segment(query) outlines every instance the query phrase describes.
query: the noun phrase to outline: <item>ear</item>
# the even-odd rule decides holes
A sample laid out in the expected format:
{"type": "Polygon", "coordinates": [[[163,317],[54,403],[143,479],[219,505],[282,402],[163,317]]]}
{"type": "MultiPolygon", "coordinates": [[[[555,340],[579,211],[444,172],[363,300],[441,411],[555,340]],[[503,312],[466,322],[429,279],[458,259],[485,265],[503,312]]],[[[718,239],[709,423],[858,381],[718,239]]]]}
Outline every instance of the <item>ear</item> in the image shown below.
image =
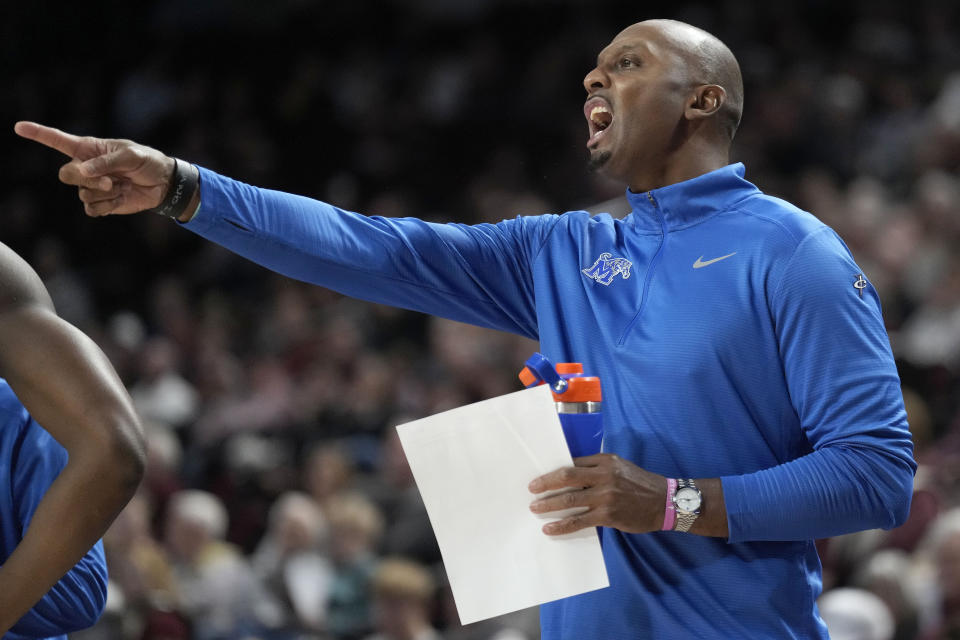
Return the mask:
{"type": "Polygon", "coordinates": [[[688,100],[684,113],[685,117],[689,120],[698,120],[709,117],[718,112],[727,99],[726,91],[720,85],[702,85],[697,87],[688,100]]]}

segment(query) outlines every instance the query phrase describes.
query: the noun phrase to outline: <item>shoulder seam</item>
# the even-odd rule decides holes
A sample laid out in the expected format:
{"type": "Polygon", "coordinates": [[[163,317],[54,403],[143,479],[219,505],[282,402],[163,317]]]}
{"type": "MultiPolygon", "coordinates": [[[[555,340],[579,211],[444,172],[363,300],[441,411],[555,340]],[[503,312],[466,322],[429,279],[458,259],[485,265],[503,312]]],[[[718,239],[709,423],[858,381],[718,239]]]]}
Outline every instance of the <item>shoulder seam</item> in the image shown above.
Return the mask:
{"type": "Polygon", "coordinates": [[[824,226],[807,234],[798,242],[781,274],[772,298],[770,302],[775,302],[779,297],[783,282],[799,250],[812,238],[824,232],[833,232],[829,226],[824,226]]]}
{"type": "Polygon", "coordinates": [[[542,251],[556,227],[560,222],[565,214],[556,214],[556,219],[544,236],[542,241],[537,249],[535,254],[532,258],[530,266],[532,269],[542,251]]]}
{"type": "MultiPolygon", "coordinates": [[[[735,212],[761,219],[777,226],[787,235],[792,239],[799,244],[803,242],[808,236],[821,230],[821,229],[816,230],[805,236],[800,237],[792,230],[780,221],[767,215],[762,214],[754,211],[749,210],[741,206],[729,210],[730,213],[735,212]]],[[[737,203],[738,205],[748,199],[744,199],[737,203]]],[[[829,228],[826,224],[821,228],[829,228]]]]}

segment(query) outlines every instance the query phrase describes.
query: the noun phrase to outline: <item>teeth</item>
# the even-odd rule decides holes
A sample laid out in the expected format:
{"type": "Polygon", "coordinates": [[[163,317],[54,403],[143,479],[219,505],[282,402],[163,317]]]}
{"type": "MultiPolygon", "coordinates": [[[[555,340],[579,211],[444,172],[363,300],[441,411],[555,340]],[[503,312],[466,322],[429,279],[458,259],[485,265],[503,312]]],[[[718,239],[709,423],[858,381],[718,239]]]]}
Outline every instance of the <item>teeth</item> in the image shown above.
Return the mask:
{"type": "Polygon", "coordinates": [[[590,111],[590,118],[591,122],[600,128],[605,129],[610,123],[612,119],[612,113],[605,105],[597,105],[590,111]]]}
{"type": "Polygon", "coordinates": [[[596,116],[600,113],[609,113],[609,111],[606,107],[598,105],[593,108],[590,113],[590,117],[593,122],[600,123],[596,116]]]}

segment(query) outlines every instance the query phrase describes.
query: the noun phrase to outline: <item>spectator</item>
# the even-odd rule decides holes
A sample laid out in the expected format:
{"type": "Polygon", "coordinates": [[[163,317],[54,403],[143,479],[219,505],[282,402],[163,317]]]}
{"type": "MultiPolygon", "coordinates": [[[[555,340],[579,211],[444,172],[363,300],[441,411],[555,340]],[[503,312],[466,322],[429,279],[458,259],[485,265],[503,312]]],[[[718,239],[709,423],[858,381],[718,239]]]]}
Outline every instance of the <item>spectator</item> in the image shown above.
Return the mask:
{"type": "Polygon", "coordinates": [[[287,492],[277,499],[270,510],[268,530],[252,558],[253,569],[284,609],[285,627],[292,629],[319,631],[324,628],[333,574],[331,564],[323,552],[327,533],[327,524],[321,509],[310,496],[298,492],[287,492]]]}
{"type": "Polygon", "coordinates": [[[183,609],[194,625],[196,640],[218,640],[236,637],[245,633],[253,633],[279,623],[279,613],[277,605],[255,577],[246,559],[233,547],[223,541],[228,522],[227,512],[218,498],[206,492],[195,490],[186,490],[173,495],[169,505],[166,526],[166,541],[174,562],[174,570],[183,609]]]}
{"type": "Polygon", "coordinates": [[[151,519],[150,498],[141,491],[133,498],[105,535],[105,551],[113,583],[120,592],[130,609],[142,614],[153,609],[168,610],[176,608],[180,602],[172,566],[164,549],[152,535],[150,523],[151,519]]]}
{"type": "Polygon", "coordinates": [[[177,428],[186,425],[195,419],[198,411],[198,394],[191,384],[182,377],[178,370],[178,356],[176,348],[172,341],[162,338],[153,338],[144,345],[141,357],[140,377],[130,390],[137,412],[144,418],[177,428]]]}
{"type": "MultiPolygon", "coordinates": [[[[433,535],[428,515],[404,453],[396,429],[390,429],[382,439],[380,463],[376,480],[366,490],[376,500],[386,517],[387,524],[382,551],[387,555],[396,555],[412,558],[429,565],[440,561],[440,553],[433,535]]],[[[391,420],[391,424],[401,424],[410,420],[401,417],[391,420]]]]}
{"type": "Polygon", "coordinates": [[[441,640],[441,635],[430,623],[435,591],[435,583],[429,571],[418,563],[398,557],[393,557],[382,560],[373,578],[374,609],[377,631],[366,640],[441,640]]]}
{"type": "Polygon", "coordinates": [[[861,570],[852,579],[852,584],[871,592],[883,601],[892,617],[894,624],[893,640],[912,640],[917,638],[920,628],[920,619],[916,601],[917,595],[916,590],[912,582],[913,576],[910,556],[901,550],[888,549],[877,552],[868,559],[861,570]]]}
{"type": "Polygon", "coordinates": [[[923,640],[945,640],[960,637],[960,508],[954,508],[941,516],[934,524],[924,545],[935,568],[936,582],[939,592],[935,623],[922,636],[923,640]]]}
{"type": "Polygon", "coordinates": [[[383,517],[374,504],[361,494],[347,493],[330,500],[325,506],[331,529],[331,554],[334,566],[334,574],[328,606],[328,629],[338,638],[349,640],[362,637],[371,629],[371,601],[370,586],[377,562],[375,551],[383,530],[383,517]]]}
{"type": "Polygon", "coordinates": [[[326,505],[334,497],[351,488],[354,481],[354,464],[345,446],[340,442],[323,442],[313,446],[306,457],[304,466],[303,479],[306,490],[319,505],[326,505]]]}
{"type": "Polygon", "coordinates": [[[832,640],[892,640],[894,632],[894,621],[882,600],[868,591],[851,588],[839,588],[823,593],[818,602],[819,611],[828,628],[832,640]]]}

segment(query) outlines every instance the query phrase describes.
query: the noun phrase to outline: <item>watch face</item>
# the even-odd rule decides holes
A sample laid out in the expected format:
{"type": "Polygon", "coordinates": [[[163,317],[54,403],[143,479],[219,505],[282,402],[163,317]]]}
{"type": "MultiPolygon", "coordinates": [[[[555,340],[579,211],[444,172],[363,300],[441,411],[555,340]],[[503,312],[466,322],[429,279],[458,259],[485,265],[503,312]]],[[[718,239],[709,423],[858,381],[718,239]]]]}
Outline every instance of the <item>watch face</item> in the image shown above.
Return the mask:
{"type": "Polygon", "coordinates": [[[701,505],[701,496],[699,491],[690,487],[685,487],[678,490],[674,497],[674,501],[677,508],[682,511],[690,513],[697,511],[701,505]]]}

